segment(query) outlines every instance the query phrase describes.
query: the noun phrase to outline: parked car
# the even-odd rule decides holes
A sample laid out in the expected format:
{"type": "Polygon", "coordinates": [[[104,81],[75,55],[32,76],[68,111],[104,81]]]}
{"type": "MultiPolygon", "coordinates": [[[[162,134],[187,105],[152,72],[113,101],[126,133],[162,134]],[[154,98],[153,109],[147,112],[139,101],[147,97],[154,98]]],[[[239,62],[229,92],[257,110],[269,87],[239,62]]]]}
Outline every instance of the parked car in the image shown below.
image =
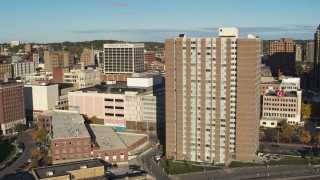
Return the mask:
{"type": "Polygon", "coordinates": [[[129,168],[130,170],[135,169],[139,169],[141,167],[135,164],[133,165],[129,165],[129,168]]]}
{"type": "Polygon", "coordinates": [[[113,168],[118,168],[118,166],[115,162],[113,165],[113,168]]]}

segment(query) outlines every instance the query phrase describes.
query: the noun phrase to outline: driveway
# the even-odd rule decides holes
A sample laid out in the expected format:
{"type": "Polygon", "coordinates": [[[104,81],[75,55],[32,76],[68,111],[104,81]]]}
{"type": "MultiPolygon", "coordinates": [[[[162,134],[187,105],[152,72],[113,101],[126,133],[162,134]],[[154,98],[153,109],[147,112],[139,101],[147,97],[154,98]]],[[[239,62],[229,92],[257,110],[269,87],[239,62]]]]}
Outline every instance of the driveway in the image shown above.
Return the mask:
{"type": "Polygon", "coordinates": [[[29,130],[17,135],[17,142],[23,142],[25,146],[24,152],[22,154],[15,162],[8,167],[7,167],[2,171],[0,173],[0,180],[4,175],[12,173],[22,165],[28,161],[28,159],[31,159],[31,149],[35,148],[35,144],[32,138],[32,132],[34,131],[33,129],[29,129],[29,130]]]}

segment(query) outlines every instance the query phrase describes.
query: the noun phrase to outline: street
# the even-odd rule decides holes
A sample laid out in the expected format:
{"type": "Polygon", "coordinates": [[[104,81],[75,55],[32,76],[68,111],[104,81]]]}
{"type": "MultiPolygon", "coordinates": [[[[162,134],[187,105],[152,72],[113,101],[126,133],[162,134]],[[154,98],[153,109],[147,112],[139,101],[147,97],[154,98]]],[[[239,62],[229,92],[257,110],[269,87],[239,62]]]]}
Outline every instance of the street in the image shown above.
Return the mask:
{"type": "MultiPolygon", "coordinates": [[[[14,173],[14,170],[18,169],[19,167],[28,161],[28,159],[31,159],[31,149],[35,147],[35,144],[32,138],[32,135],[33,129],[29,129],[29,130],[17,135],[17,142],[23,142],[25,146],[24,152],[22,154],[15,162],[8,167],[5,168],[0,174],[0,179],[5,175],[7,174],[14,173]]],[[[18,149],[17,150],[18,152],[18,149]]]]}
{"type": "MultiPolygon", "coordinates": [[[[213,171],[209,171],[205,173],[197,173],[178,175],[171,178],[174,179],[192,180],[197,179],[214,179],[233,180],[238,179],[236,180],[245,179],[276,179],[284,177],[291,179],[288,177],[302,177],[308,175],[314,175],[315,171],[315,170],[314,166],[309,166],[307,165],[303,166],[299,166],[293,165],[291,166],[271,166],[270,168],[262,167],[253,167],[234,169],[226,169],[213,171]]],[[[320,175],[320,174],[316,174],[316,175],[320,175]]]]}
{"type": "Polygon", "coordinates": [[[154,157],[159,151],[158,145],[137,156],[138,161],[141,163],[141,167],[142,167],[148,171],[152,173],[151,174],[154,178],[163,180],[168,179],[170,179],[166,173],[165,173],[161,167],[160,168],[156,162],[155,163],[154,157]]]}

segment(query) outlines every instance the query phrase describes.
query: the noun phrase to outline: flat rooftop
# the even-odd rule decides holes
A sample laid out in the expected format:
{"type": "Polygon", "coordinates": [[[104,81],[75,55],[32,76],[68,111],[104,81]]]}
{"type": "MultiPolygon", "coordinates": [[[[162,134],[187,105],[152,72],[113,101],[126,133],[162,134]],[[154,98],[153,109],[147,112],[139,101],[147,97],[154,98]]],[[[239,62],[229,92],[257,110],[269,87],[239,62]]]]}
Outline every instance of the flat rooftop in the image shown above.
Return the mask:
{"type": "Polygon", "coordinates": [[[100,149],[106,150],[117,149],[124,149],[142,139],[147,136],[145,134],[141,134],[123,133],[116,132],[112,127],[103,125],[91,124],[90,125],[91,129],[94,134],[96,141],[97,144],[99,145],[100,149]]]}
{"type": "Polygon", "coordinates": [[[100,149],[106,150],[115,149],[123,149],[127,148],[126,144],[123,141],[114,130],[110,126],[98,125],[90,124],[90,126],[95,136],[97,144],[99,145],[100,149]]]}
{"type": "Polygon", "coordinates": [[[261,120],[268,121],[273,121],[277,120],[278,121],[287,120],[288,118],[274,117],[262,117],[261,120]]]}
{"type": "Polygon", "coordinates": [[[52,139],[72,138],[89,137],[90,137],[89,133],[85,126],[83,116],[75,112],[54,112],[56,111],[49,113],[52,117],[52,139]]]}
{"type": "Polygon", "coordinates": [[[120,137],[127,146],[129,146],[142,139],[147,136],[144,134],[140,134],[124,133],[120,133],[118,132],[119,137],[120,137]]]}
{"type": "Polygon", "coordinates": [[[56,177],[68,175],[68,171],[72,171],[81,169],[80,166],[87,166],[87,168],[91,168],[103,166],[98,160],[94,159],[91,160],[77,161],[76,162],[64,163],[51,166],[36,168],[33,169],[34,173],[37,177],[37,179],[43,179],[56,177]],[[50,171],[54,172],[52,176],[49,176],[48,177],[47,172],[51,172],[50,171]]]}
{"type": "MultiPolygon", "coordinates": [[[[297,95],[296,91],[289,91],[291,92],[285,91],[284,96],[285,97],[297,97],[297,95]]],[[[266,92],[265,96],[276,96],[276,92],[271,91],[267,93],[266,92]]]]}
{"type": "Polygon", "coordinates": [[[126,82],[124,83],[118,83],[117,81],[117,84],[111,85],[96,85],[92,87],[85,88],[73,91],[75,92],[79,91],[84,92],[91,92],[106,93],[119,94],[123,94],[127,91],[132,91],[140,93],[146,92],[146,89],[144,88],[128,88],[126,82]]]}

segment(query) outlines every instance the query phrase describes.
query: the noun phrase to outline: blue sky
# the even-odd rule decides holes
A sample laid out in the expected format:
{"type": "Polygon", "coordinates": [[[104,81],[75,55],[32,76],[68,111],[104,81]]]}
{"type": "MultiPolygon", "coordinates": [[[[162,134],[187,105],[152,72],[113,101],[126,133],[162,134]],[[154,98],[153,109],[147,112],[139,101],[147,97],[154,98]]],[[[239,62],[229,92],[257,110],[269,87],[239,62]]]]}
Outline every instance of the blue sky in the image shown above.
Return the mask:
{"type": "Polygon", "coordinates": [[[19,40],[23,42],[38,42],[87,41],[99,39],[109,39],[131,41],[149,41],[164,42],[164,38],[176,37],[181,33],[185,33],[190,37],[212,37],[217,36],[217,27],[238,27],[240,36],[245,36],[249,33],[260,36],[264,39],[278,39],[281,37],[290,37],[296,39],[313,39],[313,34],[320,23],[320,0],[314,0],[199,0],[125,0],[121,1],[111,0],[4,0],[0,2],[0,15],[1,19],[0,34],[0,43],[9,42],[12,40],[19,40]]]}

